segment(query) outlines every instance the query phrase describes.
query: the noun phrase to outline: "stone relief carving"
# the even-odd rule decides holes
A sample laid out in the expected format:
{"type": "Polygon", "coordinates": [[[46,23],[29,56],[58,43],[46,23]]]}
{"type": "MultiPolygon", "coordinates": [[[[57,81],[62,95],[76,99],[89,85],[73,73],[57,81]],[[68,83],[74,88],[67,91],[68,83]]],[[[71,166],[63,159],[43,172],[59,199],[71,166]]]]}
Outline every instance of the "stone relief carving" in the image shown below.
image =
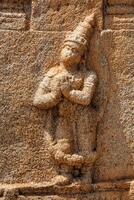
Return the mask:
{"type": "Polygon", "coordinates": [[[40,84],[36,92],[33,103],[35,106],[41,109],[52,109],[52,111],[55,107],[58,111],[56,116],[55,121],[57,120],[55,131],[55,135],[52,139],[52,143],[50,149],[50,151],[57,167],[58,167],[58,175],[52,180],[58,185],[66,185],[71,183],[75,180],[79,180],[86,184],[90,184],[92,181],[92,172],[93,166],[97,158],[97,155],[95,149],[96,127],[97,121],[97,115],[96,111],[92,108],[91,103],[97,82],[97,75],[93,70],[89,70],[87,64],[87,59],[89,40],[92,34],[95,23],[95,17],[93,13],[85,18],[83,22],[79,23],[75,30],[68,35],[65,40],[60,56],[60,65],[53,67],[46,73],[44,78],[40,84]]]}

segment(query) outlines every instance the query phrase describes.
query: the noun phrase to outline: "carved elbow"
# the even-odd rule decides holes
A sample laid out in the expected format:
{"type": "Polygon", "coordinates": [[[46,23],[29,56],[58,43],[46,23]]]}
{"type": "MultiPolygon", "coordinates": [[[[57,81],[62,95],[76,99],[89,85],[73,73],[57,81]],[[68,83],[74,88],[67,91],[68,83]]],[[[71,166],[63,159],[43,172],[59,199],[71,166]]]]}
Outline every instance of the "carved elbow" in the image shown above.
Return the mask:
{"type": "Polygon", "coordinates": [[[91,97],[88,95],[83,93],[81,96],[80,101],[82,105],[86,106],[90,104],[91,102],[91,97]]]}
{"type": "Polygon", "coordinates": [[[40,102],[39,97],[35,96],[33,101],[33,105],[37,107],[40,107],[40,102]]]}
{"type": "Polygon", "coordinates": [[[53,97],[48,96],[44,98],[45,97],[39,96],[35,96],[33,103],[33,105],[37,107],[37,108],[44,109],[49,109],[53,107],[58,104],[59,101],[55,99],[51,98],[53,97]]]}
{"type": "Polygon", "coordinates": [[[90,105],[91,101],[90,99],[87,99],[83,101],[83,105],[87,106],[90,105]]]}
{"type": "Polygon", "coordinates": [[[40,95],[35,95],[33,102],[33,105],[38,108],[43,109],[45,109],[45,105],[43,100],[40,95]]]}

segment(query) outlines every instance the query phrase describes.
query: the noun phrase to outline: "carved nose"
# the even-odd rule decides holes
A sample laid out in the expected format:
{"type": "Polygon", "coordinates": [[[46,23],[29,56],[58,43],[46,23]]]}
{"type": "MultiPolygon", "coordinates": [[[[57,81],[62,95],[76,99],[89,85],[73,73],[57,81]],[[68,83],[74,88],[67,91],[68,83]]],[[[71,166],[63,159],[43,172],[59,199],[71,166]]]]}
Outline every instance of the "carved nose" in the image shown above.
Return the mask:
{"type": "Polygon", "coordinates": [[[66,55],[66,57],[73,55],[72,54],[72,52],[71,51],[67,51],[65,55],[66,55]]]}

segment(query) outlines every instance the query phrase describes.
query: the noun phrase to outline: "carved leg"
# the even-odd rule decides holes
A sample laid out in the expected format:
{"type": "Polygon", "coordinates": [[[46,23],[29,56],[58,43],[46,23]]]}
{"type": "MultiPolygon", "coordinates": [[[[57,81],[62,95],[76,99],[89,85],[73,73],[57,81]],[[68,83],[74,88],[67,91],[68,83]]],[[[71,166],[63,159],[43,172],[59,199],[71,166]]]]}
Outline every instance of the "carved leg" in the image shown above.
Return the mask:
{"type": "MultiPolygon", "coordinates": [[[[61,141],[65,141],[65,143],[67,143],[70,147],[69,146],[70,150],[70,153],[74,152],[73,151],[73,144],[74,140],[72,132],[73,131],[71,125],[70,119],[69,116],[65,117],[64,116],[60,116],[58,122],[58,124],[56,132],[56,140],[57,142],[61,141]]],[[[62,147],[61,145],[61,148],[62,149],[65,149],[63,148],[62,147]]]]}
{"type": "Polygon", "coordinates": [[[92,182],[92,167],[84,167],[81,169],[82,175],[82,180],[83,184],[91,184],[92,182]]]}
{"type": "Polygon", "coordinates": [[[53,145],[52,150],[52,154],[55,162],[59,169],[58,171],[58,175],[55,177],[54,177],[52,181],[57,185],[62,186],[63,186],[67,185],[71,183],[72,177],[71,172],[72,174],[71,168],[67,163],[67,159],[66,155],[69,155],[69,157],[71,152],[70,145],[67,139],[59,139],[61,140],[57,140],[57,143],[53,145]]]}
{"type": "Polygon", "coordinates": [[[74,150],[74,141],[73,134],[72,134],[74,130],[72,126],[72,123],[69,117],[60,116],[56,132],[56,138],[55,143],[53,147],[53,157],[56,163],[60,170],[59,171],[59,175],[53,179],[57,185],[66,185],[71,183],[72,177],[72,167],[75,166],[81,167],[83,165],[84,161],[83,156],[75,154],[73,154],[74,150]]]}
{"type": "Polygon", "coordinates": [[[77,111],[76,120],[77,129],[78,147],[79,153],[83,156],[84,162],[83,166],[81,168],[81,178],[82,184],[85,184],[85,186],[89,186],[91,184],[92,180],[92,169],[95,162],[97,158],[96,152],[92,150],[94,150],[96,139],[96,119],[94,111],[93,111],[88,107],[87,106],[84,110],[83,108],[80,116],[79,112],[80,114],[80,110],[78,110],[82,107],[79,107],[77,111]]]}
{"type": "Polygon", "coordinates": [[[64,155],[68,155],[68,156],[72,154],[73,150],[73,138],[71,132],[72,132],[71,128],[70,121],[67,117],[61,116],[60,116],[58,121],[58,125],[57,127],[55,140],[56,144],[54,146],[54,158],[58,163],[62,164],[64,163],[65,165],[67,161],[67,157],[64,155]]]}

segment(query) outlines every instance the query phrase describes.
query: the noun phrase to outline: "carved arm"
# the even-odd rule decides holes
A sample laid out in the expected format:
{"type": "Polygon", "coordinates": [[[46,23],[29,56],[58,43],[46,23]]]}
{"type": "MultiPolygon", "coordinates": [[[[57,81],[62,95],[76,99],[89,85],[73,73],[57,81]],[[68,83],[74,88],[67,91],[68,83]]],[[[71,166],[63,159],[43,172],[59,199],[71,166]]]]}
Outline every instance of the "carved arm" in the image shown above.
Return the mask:
{"type": "Polygon", "coordinates": [[[68,92],[67,91],[63,91],[64,96],[71,101],[78,104],[85,105],[89,105],[92,99],[93,94],[95,90],[95,88],[97,81],[97,77],[95,73],[93,72],[91,72],[87,74],[84,80],[84,85],[82,90],[74,90],[74,89],[68,92]]]}
{"type": "Polygon", "coordinates": [[[60,90],[57,85],[56,80],[55,83],[54,87],[51,88],[51,91],[47,92],[46,92],[48,89],[48,85],[50,81],[50,78],[47,77],[46,76],[40,84],[35,94],[34,100],[33,103],[36,107],[44,109],[48,109],[53,107],[57,105],[59,102],[61,97],[61,93],[60,90]]]}

